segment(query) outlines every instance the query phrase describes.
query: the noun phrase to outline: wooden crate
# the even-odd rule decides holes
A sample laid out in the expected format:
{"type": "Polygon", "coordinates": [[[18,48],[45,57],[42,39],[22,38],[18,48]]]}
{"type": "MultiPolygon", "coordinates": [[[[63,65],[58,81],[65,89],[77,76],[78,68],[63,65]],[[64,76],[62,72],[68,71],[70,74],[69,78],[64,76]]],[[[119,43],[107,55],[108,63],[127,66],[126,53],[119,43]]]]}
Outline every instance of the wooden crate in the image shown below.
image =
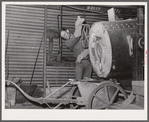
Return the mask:
{"type": "Polygon", "coordinates": [[[132,89],[134,94],[144,96],[144,81],[132,81],[132,89]]]}
{"type": "Polygon", "coordinates": [[[135,104],[144,108],[144,81],[132,81],[132,87],[133,93],[136,97],[135,102],[135,104]]]}

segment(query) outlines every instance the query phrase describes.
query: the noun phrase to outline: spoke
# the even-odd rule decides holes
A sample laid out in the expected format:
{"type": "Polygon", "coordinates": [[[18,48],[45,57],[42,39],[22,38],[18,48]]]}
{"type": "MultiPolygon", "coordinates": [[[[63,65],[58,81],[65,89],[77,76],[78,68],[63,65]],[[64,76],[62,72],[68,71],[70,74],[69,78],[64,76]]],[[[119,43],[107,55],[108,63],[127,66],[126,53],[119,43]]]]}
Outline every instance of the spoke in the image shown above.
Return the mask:
{"type": "Polygon", "coordinates": [[[106,102],[96,95],[93,96],[101,102],[105,104],[108,104],[106,102]]]}
{"type": "Polygon", "coordinates": [[[57,109],[59,106],[63,104],[64,103],[60,103],[54,108],[52,109],[57,109]]]}
{"type": "Polygon", "coordinates": [[[108,104],[110,102],[109,97],[109,95],[108,90],[106,85],[105,87],[105,91],[106,97],[108,101],[108,104]]]}
{"type": "Polygon", "coordinates": [[[119,90],[118,88],[112,97],[110,101],[110,104],[112,104],[116,97],[119,91],[119,90]]]}
{"type": "Polygon", "coordinates": [[[49,106],[51,105],[47,105],[49,104],[45,102],[46,105],[51,109],[53,109],[49,106]]]}

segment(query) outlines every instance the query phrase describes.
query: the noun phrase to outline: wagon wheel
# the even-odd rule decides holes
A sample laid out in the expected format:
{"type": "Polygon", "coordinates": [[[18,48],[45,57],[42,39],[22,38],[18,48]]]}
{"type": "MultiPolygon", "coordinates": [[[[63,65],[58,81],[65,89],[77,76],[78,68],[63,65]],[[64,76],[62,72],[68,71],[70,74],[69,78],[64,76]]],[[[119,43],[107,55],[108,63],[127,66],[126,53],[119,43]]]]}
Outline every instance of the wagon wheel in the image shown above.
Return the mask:
{"type": "MultiPolygon", "coordinates": [[[[70,98],[72,99],[76,99],[76,98],[81,96],[79,90],[77,86],[73,86],[71,92],[70,98]]],[[[73,109],[78,109],[80,107],[76,104],[78,103],[72,103],[74,104],[70,104],[70,108],[73,109]]]]}
{"type": "Polygon", "coordinates": [[[89,35],[90,27],[88,24],[84,24],[83,27],[83,31],[81,32],[83,32],[82,36],[83,34],[82,41],[82,45],[84,48],[88,48],[89,35]]]}
{"type": "Polygon", "coordinates": [[[123,101],[127,99],[127,95],[125,91],[124,92],[123,88],[116,84],[112,82],[106,81],[102,82],[95,90],[94,89],[90,96],[89,99],[87,108],[90,109],[108,109],[110,106],[111,105],[115,103],[119,103],[119,104],[123,102],[123,101]]]}

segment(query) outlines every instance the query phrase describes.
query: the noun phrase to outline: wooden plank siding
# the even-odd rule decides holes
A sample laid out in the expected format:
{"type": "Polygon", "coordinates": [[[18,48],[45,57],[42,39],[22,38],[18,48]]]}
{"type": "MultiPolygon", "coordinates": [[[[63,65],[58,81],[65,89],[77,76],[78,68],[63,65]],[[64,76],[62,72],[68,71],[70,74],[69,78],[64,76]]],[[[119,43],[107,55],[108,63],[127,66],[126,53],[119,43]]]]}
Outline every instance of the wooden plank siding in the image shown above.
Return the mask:
{"type": "MultiPolygon", "coordinates": [[[[44,7],[35,6],[11,5],[7,4],[6,7],[6,30],[5,37],[7,41],[8,31],[10,29],[9,36],[7,55],[9,56],[9,63],[8,61],[9,67],[9,77],[15,78],[18,77],[22,79],[24,84],[26,84],[30,83],[31,78],[34,66],[39,48],[40,44],[44,31],[44,7]]],[[[60,86],[65,83],[70,79],[75,78],[75,67],[65,67],[47,66],[46,68],[47,72],[46,76],[51,86],[60,86]]],[[[40,50],[39,55],[35,69],[35,73],[34,74],[32,83],[37,85],[43,87],[43,42],[40,50]]],[[[60,10],[59,9],[55,9],[48,7],[47,16],[47,27],[51,29],[58,30],[57,16],[60,12],[60,10]]],[[[63,16],[63,22],[62,20],[63,27],[70,29],[70,31],[74,32],[74,24],[77,16],[63,16]]],[[[108,19],[96,16],[91,17],[86,15],[86,19],[90,25],[97,21],[103,21],[108,19]]],[[[64,45],[64,39],[62,45],[62,52],[63,56],[72,56],[72,52],[64,45]]],[[[56,54],[59,49],[58,39],[54,39],[54,45],[53,53],[55,53],[56,54]]],[[[72,12],[74,11],[69,11],[63,10],[63,14],[78,14],[82,13],[78,11],[72,12]]],[[[48,38],[47,40],[47,54],[48,52],[48,38]]],[[[93,73],[93,77],[96,77],[95,73],[93,73]]]]}

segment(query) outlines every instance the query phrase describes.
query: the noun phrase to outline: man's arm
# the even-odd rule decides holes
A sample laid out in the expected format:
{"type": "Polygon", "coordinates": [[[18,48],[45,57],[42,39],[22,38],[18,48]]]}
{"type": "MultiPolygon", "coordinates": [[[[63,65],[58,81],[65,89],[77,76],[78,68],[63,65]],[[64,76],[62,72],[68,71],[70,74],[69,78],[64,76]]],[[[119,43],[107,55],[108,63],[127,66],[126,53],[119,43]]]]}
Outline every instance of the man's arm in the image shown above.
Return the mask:
{"type": "Polygon", "coordinates": [[[80,39],[81,35],[82,23],[83,23],[85,19],[84,18],[80,18],[80,16],[78,16],[76,21],[75,24],[75,31],[73,36],[72,34],[72,37],[68,40],[66,40],[66,43],[65,43],[68,48],[72,49],[74,45],[78,43],[80,39]]]}
{"type": "Polygon", "coordinates": [[[73,37],[68,40],[66,40],[65,45],[72,50],[73,47],[79,42],[80,38],[81,37],[77,37],[71,36],[73,37]]]}

